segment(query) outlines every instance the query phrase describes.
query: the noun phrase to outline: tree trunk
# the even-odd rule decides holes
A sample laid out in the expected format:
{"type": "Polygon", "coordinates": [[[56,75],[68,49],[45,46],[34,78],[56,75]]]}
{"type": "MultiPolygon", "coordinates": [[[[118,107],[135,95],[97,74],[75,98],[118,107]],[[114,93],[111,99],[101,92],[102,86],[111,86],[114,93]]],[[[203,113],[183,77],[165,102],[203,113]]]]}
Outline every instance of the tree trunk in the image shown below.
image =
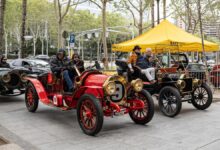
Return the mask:
{"type": "Polygon", "coordinates": [[[41,50],[42,48],[42,55],[44,55],[44,39],[41,40],[42,45],[41,50]]]}
{"type": "Polygon", "coordinates": [[[21,36],[21,46],[20,53],[20,57],[23,58],[25,57],[25,40],[24,35],[25,37],[26,24],[26,20],[27,6],[27,0],[23,0],[22,7],[22,21],[21,36]]]}
{"type": "Polygon", "coordinates": [[[62,37],[62,29],[63,31],[62,26],[62,22],[61,19],[58,23],[58,49],[61,48],[63,48],[63,43],[62,40],[63,42],[62,37]]]}
{"type": "Polygon", "coordinates": [[[34,52],[34,56],[36,56],[36,40],[37,39],[33,38],[33,46],[34,52]]]}
{"type": "Polygon", "coordinates": [[[166,0],[163,0],[163,18],[166,19],[166,0]]]}
{"type": "Polygon", "coordinates": [[[157,24],[161,23],[160,22],[160,4],[159,6],[160,0],[157,0],[157,24]]]}
{"type": "Polygon", "coordinates": [[[6,0],[0,0],[0,53],[3,53],[4,49],[3,51],[4,47],[4,36],[3,38],[4,34],[4,13],[6,0]]]}
{"type": "Polygon", "coordinates": [[[106,63],[104,63],[105,68],[108,69],[108,51],[107,46],[106,31],[107,24],[106,21],[106,12],[107,0],[104,0],[103,2],[102,17],[102,28],[103,32],[102,37],[103,44],[104,58],[106,59],[106,63]]]}
{"type": "Polygon", "coordinates": [[[5,56],[7,59],[8,51],[8,33],[5,32],[4,36],[5,40],[5,56]]]}
{"type": "Polygon", "coordinates": [[[139,31],[139,35],[141,35],[143,31],[143,9],[142,5],[143,5],[142,1],[140,1],[140,5],[139,18],[140,16],[139,20],[140,18],[138,27],[139,31]]]}
{"type": "Polygon", "coordinates": [[[154,8],[154,4],[155,6],[154,0],[152,0],[151,5],[151,14],[152,28],[156,27],[155,26],[155,21],[154,16],[155,18],[154,8]]]}
{"type": "Polygon", "coordinates": [[[204,40],[203,32],[202,23],[201,10],[201,4],[200,0],[198,0],[198,5],[197,3],[198,9],[198,17],[200,25],[200,31],[202,43],[202,47],[203,55],[204,58],[203,58],[205,61],[207,67],[207,63],[205,57],[205,53],[204,40]]]}
{"type": "Polygon", "coordinates": [[[187,30],[187,32],[191,32],[192,34],[192,25],[191,12],[190,4],[189,0],[186,0],[186,10],[188,23],[187,30]]]}

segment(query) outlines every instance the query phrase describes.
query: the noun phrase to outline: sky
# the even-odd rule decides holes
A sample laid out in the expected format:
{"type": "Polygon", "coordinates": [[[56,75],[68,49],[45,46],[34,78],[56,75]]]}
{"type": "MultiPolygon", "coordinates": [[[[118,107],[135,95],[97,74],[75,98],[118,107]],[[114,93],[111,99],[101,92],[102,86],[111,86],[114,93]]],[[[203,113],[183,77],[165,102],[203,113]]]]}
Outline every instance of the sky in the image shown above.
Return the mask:
{"type": "MultiPolygon", "coordinates": [[[[90,12],[95,14],[98,15],[101,13],[100,9],[95,5],[90,2],[89,2],[82,4],[77,7],[78,10],[89,10],[90,12]]],[[[168,7],[170,5],[171,1],[172,0],[167,0],[167,15],[168,15],[172,12],[171,11],[168,7]]],[[[163,7],[162,0],[160,0],[160,9],[161,7],[160,15],[161,19],[163,17],[163,13],[162,9],[163,11],[162,5],[163,7]]],[[[107,5],[107,10],[111,12],[115,11],[115,10],[112,5],[107,5]]],[[[155,20],[158,18],[156,18],[157,16],[157,9],[156,0],[155,3],[155,20]]],[[[131,16],[129,15],[131,14],[127,14],[123,13],[125,14],[122,13],[123,16],[129,18],[133,17],[131,16]]],[[[167,19],[172,22],[174,22],[172,18],[171,17],[170,15],[167,19]]],[[[144,18],[147,19],[145,20],[149,19],[148,17],[150,16],[148,16],[144,18]]]]}

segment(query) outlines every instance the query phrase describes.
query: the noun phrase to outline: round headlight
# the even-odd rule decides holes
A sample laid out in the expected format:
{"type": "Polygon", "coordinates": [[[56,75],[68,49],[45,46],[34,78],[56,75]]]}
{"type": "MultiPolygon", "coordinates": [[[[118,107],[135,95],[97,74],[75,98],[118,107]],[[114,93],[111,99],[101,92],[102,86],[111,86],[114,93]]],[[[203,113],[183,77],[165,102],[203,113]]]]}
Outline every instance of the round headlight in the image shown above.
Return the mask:
{"type": "Polygon", "coordinates": [[[131,83],[132,86],[136,92],[140,92],[143,88],[143,83],[141,79],[135,79],[137,80],[133,80],[131,83]]]}
{"type": "Polygon", "coordinates": [[[26,73],[22,73],[20,76],[22,82],[26,82],[28,81],[24,78],[28,75],[26,73]]]}
{"type": "Polygon", "coordinates": [[[177,83],[178,88],[183,89],[186,87],[186,82],[183,80],[178,80],[177,83]]]}
{"type": "Polygon", "coordinates": [[[11,81],[11,77],[10,74],[6,74],[2,76],[2,81],[5,83],[9,83],[11,81]]]}
{"type": "Polygon", "coordinates": [[[115,82],[111,82],[113,81],[109,82],[104,86],[105,93],[108,95],[112,95],[115,94],[116,90],[116,86],[115,82]]]}
{"type": "Polygon", "coordinates": [[[202,80],[198,79],[193,79],[193,86],[196,87],[203,85],[202,84],[202,80]]]}

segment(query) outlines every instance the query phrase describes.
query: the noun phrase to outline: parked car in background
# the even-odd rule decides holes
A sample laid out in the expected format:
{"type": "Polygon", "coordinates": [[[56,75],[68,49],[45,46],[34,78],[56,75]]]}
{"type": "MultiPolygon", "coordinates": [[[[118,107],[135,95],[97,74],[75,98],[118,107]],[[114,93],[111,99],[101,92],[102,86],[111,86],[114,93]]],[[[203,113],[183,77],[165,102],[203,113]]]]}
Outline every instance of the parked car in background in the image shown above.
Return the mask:
{"type": "Polygon", "coordinates": [[[12,61],[9,64],[11,68],[25,68],[29,70],[29,73],[34,74],[39,74],[44,73],[50,71],[50,64],[47,62],[42,60],[34,59],[16,59],[12,61]]]}
{"type": "Polygon", "coordinates": [[[33,58],[43,60],[49,62],[50,58],[48,55],[38,55],[33,58]]]}
{"type": "Polygon", "coordinates": [[[158,58],[161,64],[161,67],[166,67],[177,68],[178,71],[187,71],[189,73],[190,77],[199,79],[203,80],[207,79],[205,77],[206,68],[204,64],[198,63],[190,63],[187,54],[183,53],[171,53],[170,55],[168,54],[159,55],[158,58]]]}
{"type": "Polygon", "coordinates": [[[206,78],[205,72],[206,74],[206,68],[204,64],[193,63],[189,63],[186,68],[187,72],[189,73],[190,77],[194,78],[201,79],[205,80],[206,78]]]}
{"type": "Polygon", "coordinates": [[[216,87],[219,87],[220,85],[220,63],[219,65],[215,65],[211,71],[210,74],[211,83],[216,87]]]}
{"type": "Polygon", "coordinates": [[[207,60],[207,65],[210,70],[214,67],[216,63],[215,60],[211,59],[209,60],[207,60]]]}

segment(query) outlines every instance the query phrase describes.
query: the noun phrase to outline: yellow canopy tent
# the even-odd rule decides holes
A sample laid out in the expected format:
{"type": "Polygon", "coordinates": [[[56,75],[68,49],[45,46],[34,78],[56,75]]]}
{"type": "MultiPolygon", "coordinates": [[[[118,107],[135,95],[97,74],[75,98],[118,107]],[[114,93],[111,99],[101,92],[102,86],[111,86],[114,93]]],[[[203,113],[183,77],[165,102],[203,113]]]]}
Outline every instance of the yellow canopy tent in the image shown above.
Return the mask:
{"type": "MultiPolygon", "coordinates": [[[[188,33],[181,29],[177,27],[168,21],[164,19],[159,25],[147,32],[131,40],[117,44],[113,44],[113,51],[127,52],[131,52],[133,48],[135,45],[139,45],[142,49],[143,52],[147,48],[152,48],[152,49],[155,53],[168,52],[168,51],[173,52],[202,52],[202,43],[200,38],[188,33]]],[[[217,51],[219,50],[219,45],[211,42],[206,41],[204,42],[205,46],[205,50],[206,52],[217,51]]]]}

